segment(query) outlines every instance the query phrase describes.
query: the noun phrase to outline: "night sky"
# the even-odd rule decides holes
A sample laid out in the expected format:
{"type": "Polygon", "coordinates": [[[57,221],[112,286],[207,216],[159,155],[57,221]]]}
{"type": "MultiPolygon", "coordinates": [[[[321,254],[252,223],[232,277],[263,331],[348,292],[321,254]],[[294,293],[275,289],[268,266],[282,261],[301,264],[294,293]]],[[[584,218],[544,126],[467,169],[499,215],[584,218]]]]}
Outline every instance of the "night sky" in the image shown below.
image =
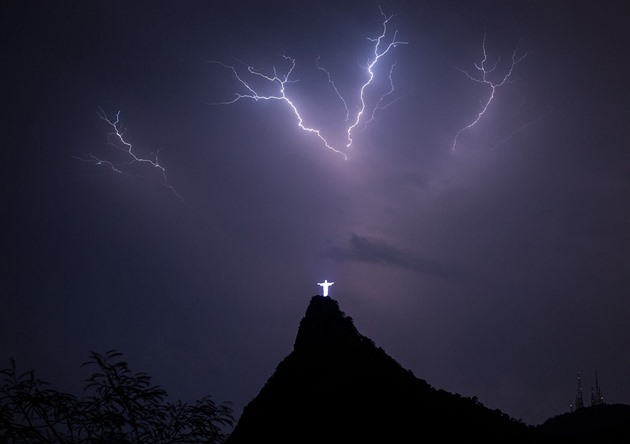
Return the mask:
{"type": "MultiPolygon", "coordinates": [[[[301,2],[215,1],[3,1],[0,7],[2,99],[1,139],[0,354],[3,369],[15,357],[19,369],[31,369],[58,389],[80,394],[89,352],[119,349],[135,371],[146,371],[177,400],[193,401],[210,394],[216,402],[231,401],[237,418],[291,349],[300,320],[323,279],[336,282],[329,291],[358,328],[404,367],[437,388],[470,397],[532,425],[569,410],[581,371],[586,405],[597,373],[606,403],[630,403],[630,3],[626,1],[323,1],[301,2]],[[242,99],[230,105],[216,105],[248,92],[224,63],[245,73],[248,65],[269,76],[287,74],[285,55],[296,59],[286,93],[301,111],[306,126],[319,128],[348,158],[327,149],[316,135],[301,130],[287,102],[242,99]],[[325,68],[354,114],[374,49],[384,19],[378,6],[390,19],[385,41],[404,40],[380,59],[365,97],[369,108],[388,90],[390,66],[395,89],[369,125],[356,127],[351,148],[345,149],[345,109],[319,65],[325,68]],[[98,117],[99,108],[114,120],[118,110],[124,137],[144,159],[157,151],[168,181],[149,163],[119,164],[122,175],[89,159],[125,162],[125,153],[110,144],[112,127],[98,117]],[[523,56],[476,126],[454,136],[477,117],[491,90],[470,78],[483,60],[484,36],[489,78],[501,79],[516,52],[523,56]]],[[[277,94],[257,78],[261,94],[277,94]]]]}

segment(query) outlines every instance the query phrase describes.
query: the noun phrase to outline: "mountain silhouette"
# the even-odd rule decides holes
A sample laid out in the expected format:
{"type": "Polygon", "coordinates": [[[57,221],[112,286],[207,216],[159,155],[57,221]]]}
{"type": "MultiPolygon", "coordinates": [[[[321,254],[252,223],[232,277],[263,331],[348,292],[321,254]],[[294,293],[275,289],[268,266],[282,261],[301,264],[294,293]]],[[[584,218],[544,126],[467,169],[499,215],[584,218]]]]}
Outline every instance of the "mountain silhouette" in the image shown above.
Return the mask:
{"type": "Polygon", "coordinates": [[[625,444],[630,443],[630,405],[622,404],[605,404],[582,408],[550,418],[536,428],[549,438],[549,442],[567,444],[605,443],[610,444],[625,444]]]}
{"type": "Polygon", "coordinates": [[[516,420],[501,411],[488,409],[476,400],[436,389],[404,368],[355,328],[352,319],[341,311],[337,301],[329,297],[313,296],[300,324],[292,352],[279,363],[275,371],[254,399],[245,407],[226,444],[261,443],[290,443],[294,444],[383,442],[388,443],[416,443],[428,440],[440,442],[471,442],[520,443],[543,442],[541,433],[533,427],[516,420]]]}

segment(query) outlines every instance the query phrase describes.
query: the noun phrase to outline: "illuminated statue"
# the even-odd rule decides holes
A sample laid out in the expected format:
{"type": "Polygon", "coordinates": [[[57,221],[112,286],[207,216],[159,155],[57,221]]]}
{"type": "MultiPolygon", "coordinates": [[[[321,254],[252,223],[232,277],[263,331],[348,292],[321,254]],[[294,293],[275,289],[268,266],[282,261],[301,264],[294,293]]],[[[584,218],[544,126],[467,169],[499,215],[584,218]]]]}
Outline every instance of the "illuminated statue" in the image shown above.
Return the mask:
{"type": "Polygon", "coordinates": [[[322,283],[318,283],[316,284],[322,287],[323,287],[323,296],[326,297],[328,296],[328,287],[329,287],[335,283],[333,282],[329,282],[326,280],[322,283]]]}

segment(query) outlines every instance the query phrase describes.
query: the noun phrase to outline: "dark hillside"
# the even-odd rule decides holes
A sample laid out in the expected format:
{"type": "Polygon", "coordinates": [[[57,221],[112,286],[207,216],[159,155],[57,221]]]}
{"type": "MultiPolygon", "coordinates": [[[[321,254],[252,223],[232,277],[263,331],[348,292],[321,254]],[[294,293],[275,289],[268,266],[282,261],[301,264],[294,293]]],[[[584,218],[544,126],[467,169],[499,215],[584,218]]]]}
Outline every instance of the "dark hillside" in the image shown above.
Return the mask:
{"type": "Polygon", "coordinates": [[[538,442],[536,429],[513,419],[498,410],[491,410],[472,399],[435,389],[401,366],[368,338],[358,332],[351,319],[340,310],[336,300],[314,295],[300,324],[293,350],[278,366],[258,395],[246,406],[238,423],[228,440],[229,444],[270,442],[281,443],[421,442],[433,436],[440,436],[440,441],[455,440],[459,442],[538,442]]]}
{"type": "Polygon", "coordinates": [[[579,409],[573,412],[556,416],[547,420],[536,428],[555,443],[596,443],[625,444],[630,443],[630,405],[618,404],[604,404],[579,409]]]}

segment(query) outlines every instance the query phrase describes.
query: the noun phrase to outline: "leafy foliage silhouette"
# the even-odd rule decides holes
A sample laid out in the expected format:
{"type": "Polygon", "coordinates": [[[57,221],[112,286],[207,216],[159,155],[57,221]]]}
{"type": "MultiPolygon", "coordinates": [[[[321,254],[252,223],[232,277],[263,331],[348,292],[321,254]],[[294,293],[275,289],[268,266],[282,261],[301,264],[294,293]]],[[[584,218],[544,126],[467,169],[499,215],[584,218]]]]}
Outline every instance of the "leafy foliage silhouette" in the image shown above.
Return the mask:
{"type": "Polygon", "coordinates": [[[208,395],[189,405],[181,401],[167,402],[167,392],[160,387],[151,384],[151,377],[144,372],[133,373],[118,350],[111,350],[103,355],[91,351],[90,358],[81,367],[95,367],[95,371],[85,380],[87,396],[81,399],[49,388],[48,383],[37,378],[32,370],[18,374],[15,362],[11,359],[11,366],[0,371],[2,378],[0,389],[0,443],[144,443],[159,444],[182,443],[224,443],[228,435],[225,429],[233,425],[232,410],[228,403],[217,405],[208,395]]]}

